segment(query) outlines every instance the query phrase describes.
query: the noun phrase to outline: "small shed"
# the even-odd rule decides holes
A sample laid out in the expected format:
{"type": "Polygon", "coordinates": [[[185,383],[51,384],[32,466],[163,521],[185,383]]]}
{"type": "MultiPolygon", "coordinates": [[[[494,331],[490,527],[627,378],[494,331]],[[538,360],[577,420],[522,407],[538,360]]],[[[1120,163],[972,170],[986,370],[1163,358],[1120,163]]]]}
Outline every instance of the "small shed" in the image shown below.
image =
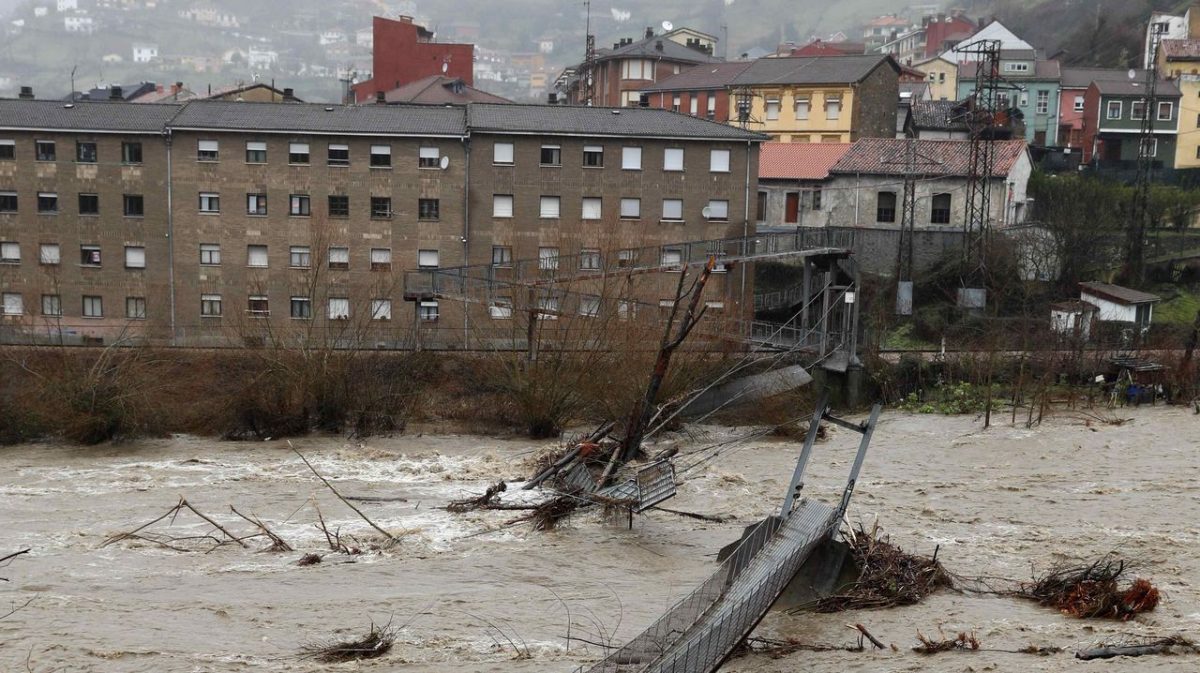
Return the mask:
{"type": "Polygon", "coordinates": [[[1097,308],[1090,303],[1080,300],[1071,300],[1052,304],[1050,318],[1052,331],[1060,335],[1078,338],[1087,341],[1090,337],[1092,324],[1096,316],[1097,308]]]}
{"type": "Polygon", "coordinates": [[[1152,321],[1153,305],[1162,299],[1156,295],[1104,282],[1081,282],[1080,287],[1080,300],[1096,307],[1098,321],[1130,323],[1140,328],[1149,327],[1152,321]]]}

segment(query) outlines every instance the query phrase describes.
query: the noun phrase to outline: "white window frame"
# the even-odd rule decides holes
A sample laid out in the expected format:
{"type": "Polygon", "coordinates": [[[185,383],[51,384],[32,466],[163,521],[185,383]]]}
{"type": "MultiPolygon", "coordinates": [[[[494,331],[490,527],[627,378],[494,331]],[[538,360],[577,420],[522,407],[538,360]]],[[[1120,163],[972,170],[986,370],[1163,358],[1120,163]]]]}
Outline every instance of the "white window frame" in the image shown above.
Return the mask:
{"type": "Polygon", "coordinates": [[[1109,100],[1106,106],[1106,120],[1120,120],[1123,116],[1123,101],[1115,100],[1109,100]],[[1115,107],[1116,115],[1113,114],[1114,108],[1115,107]]]}
{"type": "Polygon", "coordinates": [[[579,300],[579,315],[586,317],[598,317],[600,313],[601,303],[601,297],[597,295],[582,295],[579,300]]]}
{"type": "Polygon", "coordinates": [[[252,268],[268,268],[269,264],[269,249],[267,245],[257,244],[251,244],[247,246],[247,259],[246,266],[252,268]]]}
{"type": "Polygon", "coordinates": [[[312,301],[310,297],[304,296],[291,296],[289,299],[289,318],[296,320],[312,320],[312,301]],[[298,316],[296,308],[301,305],[303,308],[298,316]]]}
{"type": "Polygon", "coordinates": [[[680,172],[684,171],[685,152],[683,148],[665,148],[663,156],[663,168],[664,172],[680,172]]]}
{"type": "Polygon", "coordinates": [[[312,252],[310,246],[297,246],[289,246],[289,268],[300,269],[307,269],[312,267],[312,252]]]}
{"type": "Polygon", "coordinates": [[[100,295],[82,295],[82,317],[87,318],[104,318],[103,303],[103,297],[100,295]]]}
{"type": "Polygon", "coordinates": [[[804,121],[809,119],[811,114],[811,98],[807,96],[796,96],[793,102],[793,110],[794,118],[799,121],[804,121]]]}
{"type": "Polygon", "coordinates": [[[222,298],[220,294],[201,294],[201,317],[222,317],[222,298]],[[215,308],[215,312],[211,309],[215,308]]]}
{"type": "Polygon", "coordinates": [[[146,269],[146,255],[144,246],[125,246],[124,250],[125,264],[125,269],[146,269]]]}
{"type": "Polygon", "coordinates": [[[628,197],[620,199],[620,219],[640,219],[641,215],[640,211],[641,199],[637,198],[628,197]]]}
{"type": "Polygon", "coordinates": [[[417,306],[418,322],[435,322],[439,320],[440,316],[440,311],[438,301],[434,300],[419,301],[417,306]]]}
{"type": "Polygon", "coordinates": [[[513,308],[511,299],[505,298],[494,298],[489,305],[489,314],[492,319],[499,320],[503,320],[512,319],[513,315],[513,308]]]}
{"type": "Polygon", "coordinates": [[[220,244],[200,244],[200,266],[219,266],[221,263],[221,248],[220,244]],[[206,261],[206,256],[209,261],[206,261]]]}
{"type": "Polygon", "coordinates": [[[311,151],[310,144],[306,142],[291,142],[289,145],[289,165],[310,165],[311,161],[311,151]],[[293,160],[293,155],[303,155],[307,158],[302,162],[293,160]]]}
{"type": "Polygon", "coordinates": [[[544,195],[540,197],[539,206],[539,217],[542,219],[557,219],[561,217],[561,196],[544,195]]]}
{"type": "Polygon", "coordinates": [[[824,102],[825,114],[826,120],[836,120],[840,119],[842,108],[842,102],[841,98],[835,98],[827,97],[824,102]]]}
{"type": "Polygon", "coordinates": [[[497,142],[493,144],[493,164],[508,166],[515,164],[514,144],[507,142],[497,142]]]}
{"type": "Polygon", "coordinates": [[[682,269],[683,259],[683,253],[681,248],[669,248],[663,247],[660,253],[660,266],[668,270],[677,271],[682,269]]]}
{"type": "Polygon", "coordinates": [[[510,194],[493,194],[493,218],[502,218],[507,219],[513,217],[514,207],[514,196],[510,194]]]}
{"type": "Polygon", "coordinates": [[[137,296],[126,296],[126,318],[132,320],[145,320],[147,316],[147,311],[146,298],[137,296]]]}
{"type": "Polygon", "coordinates": [[[1045,90],[1040,90],[1036,92],[1035,101],[1035,114],[1039,114],[1044,115],[1049,113],[1049,92],[1045,90]]]}
{"type": "Polygon", "coordinates": [[[39,244],[39,263],[43,265],[57,265],[61,264],[61,248],[60,244],[55,243],[39,244]]]}
{"type": "Polygon", "coordinates": [[[289,209],[288,213],[290,217],[311,217],[311,195],[307,194],[289,194],[289,209]]]}
{"type": "Polygon", "coordinates": [[[559,247],[539,247],[538,256],[539,270],[557,270],[559,266],[559,247]]]}
{"type": "Polygon", "coordinates": [[[590,169],[603,168],[604,164],[604,150],[603,146],[597,145],[585,145],[583,148],[583,167],[590,169]],[[589,156],[597,156],[600,162],[593,164],[587,163],[589,156]]]}
{"type": "Polygon", "coordinates": [[[510,268],[513,263],[513,251],[511,246],[500,246],[494,245],[492,248],[492,266],[496,268],[510,268]]]}
{"type": "Polygon", "coordinates": [[[371,270],[390,270],[392,262],[392,250],[389,248],[371,248],[370,253],[371,270]]]}
{"type": "Polygon", "coordinates": [[[371,300],[371,320],[378,321],[390,321],[392,318],[392,306],[391,299],[385,298],[376,298],[371,300]]]}
{"type": "Polygon", "coordinates": [[[197,140],[197,161],[204,162],[214,162],[219,161],[219,142],[216,140],[197,140]],[[213,156],[203,156],[210,153],[213,156]]]}
{"type": "Polygon", "coordinates": [[[267,163],[266,152],[267,154],[267,143],[259,141],[246,141],[246,163],[258,165],[267,163]],[[263,152],[263,159],[260,161],[250,161],[250,152],[263,152]]]}
{"type": "Polygon", "coordinates": [[[777,98],[767,98],[764,103],[764,119],[767,121],[775,121],[779,119],[781,107],[781,101],[777,98]]]}
{"type": "Polygon", "coordinates": [[[697,116],[699,107],[698,104],[698,98],[694,92],[688,95],[690,100],[689,107],[689,114],[693,116],[697,116]]]}
{"type": "Polygon", "coordinates": [[[247,215],[258,217],[266,216],[268,212],[267,206],[268,202],[266,193],[247,193],[247,215]]]}
{"type": "Polygon", "coordinates": [[[710,152],[710,172],[715,173],[730,173],[730,168],[731,151],[727,149],[712,149],[710,152]]]}
{"type": "Polygon", "coordinates": [[[439,268],[440,262],[440,252],[436,249],[419,249],[417,262],[420,269],[434,269],[439,268]]]}
{"type": "Polygon", "coordinates": [[[349,320],[350,316],[350,300],[346,297],[328,297],[328,320],[349,320]]]}
{"type": "Polygon", "coordinates": [[[1148,104],[1145,99],[1140,99],[1131,101],[1130,116],[1130,120],[1135,121],[1144,121],[1148,112],[1147,108],[1148,104]],[[1136,112],[1139,102],[1142,107],[1142,115],[1138,117],[1136,112]]]}
{"type": "Polygon", "coordinates": [[[14,316],[24,315],[24,309],[23,294],[16,292],[4,292],[0,298],[0,309],[3,313],[3,315],[14,316]]]}
{"type": "Polygon", "coordinates": [[[329,246],[327,254],[327,262],[330,269],[348,269],[350,262],[350,252],[348,247],[344,246],[329,246]]]}
{"type": "Polygon", "coordinates": [[[642,148],[639,146],[622,146],[622,170],[642,170],[642,148]]]}
{"type": "Polygon", "coordinates": [[[581,200],[581,220],[598,220],[602,219],[602,197],[583,197],[581,200]]]}
{"type": "Polygon", "coordinates": [[[668,199],[663,199],[662,206],[662,220],[666,221],[677,222],[683,221],[683,200],[676,198],[670,198],[668,199]]]}
{"type": "Polygon", "coordinates": [[[584,271],[599,271],[602,267],[602,263],[601,250],[594,248],[586,248],[580,250],[579,261],[579,270],[584,271]]]}
{"type": "Polygon", "coordinates": [[[728,220],[729,201],[725,199],[713,199],[708,202],[709,215],[707,219],[713,221],[724,221],[728,220]]]}
{"type": "Polygon", "coordinates": [[[63,316],[62,307],[62,300],[61,295],[55,294],[43,294],[41,297],[41,306],[42,316],[59,317],[63,316]]]}
{"type": "Polygon", "coordinates": [[[375,169],[388,169],[392,168],[392,146],[384,144],[372,144],[370,147],[369,162],[369,167],[375,169]],[[385,161],[376,162],[376,157],[386,157],[385,161]]]}
{"type": "Polygon", "coordinates": [[[562,160],[562,149],[561,145],[555,144],[542,144],[539,149],[539,166],[544,167],[560,167],[563,165],[562,160]],[[556,156],[557,160],[547,163],[543,161],[543,154],[549,150],[552,154],[552,158],[556,156]]]}
{"type": "Polygon", "coordinates": [[[431,170],[440,169],[440,161],[441,157],[439,147],[432,147],[424,146],[419,148],[418,159],[418,168],[422,169],[431,170]]]}
{"type": "Polygon", "coordinates": [[[4,241],[0,243],[0,263],[9,264],[20,264],[21,258],[20,243],[12,241],[4,241]]]}
{"type": "Polygon", "coordinates": [[[1073,103],[1073,112],[1083,112],[1085,109],[1085,96],[1075,96],[1073,103]]]}
{"type": "Polygon", "coordinates": [[[211,214],[215,214],[220,213],[220,195],[216,192],[200,192],[198,207],[200,213],[211,214]]]}
{"type": "Polygon", "coordinates": [[[1156,121],[1170,121],[1173,119],[1174,105],[1172,101],[1158,101],[1156,116],[1156,121]],[[1164,106],[1166,106],[1168,113],[1166,117],[1162,116],[1162,111],[1164,106]]]}

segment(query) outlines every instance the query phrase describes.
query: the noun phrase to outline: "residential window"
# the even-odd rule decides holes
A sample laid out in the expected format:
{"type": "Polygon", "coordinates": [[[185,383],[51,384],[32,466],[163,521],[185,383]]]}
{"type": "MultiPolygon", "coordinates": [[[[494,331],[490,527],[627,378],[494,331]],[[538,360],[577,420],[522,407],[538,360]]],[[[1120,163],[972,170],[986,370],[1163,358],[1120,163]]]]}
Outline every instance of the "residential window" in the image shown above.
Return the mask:
{"type": "Polygon", "coordinates": [[[215,140],[199,140],[197,144],[197,160],[204,162],[215,162],[219,160],[219,142],[215,140]]]}
{"type": "Polygon", "coordinates": [[[439,267],[439,251],[435,249],[423,249],[418,251],[418,268],[423,269],[435,269],[439,267]]]}
{"type": "Polygon", "coordinates": [[[289,266],[292,268],[299,268],[306,269],[311,267],[311,250],[309,246],[291,246],[289,252],[289,266]]]}
{"type": "Polygon", "coordinates": [[[392,308],[390,299],[372,299],[371,304],[371,319],[381,321],[390,321],[392,317],[392,308]]]}
{"type": "Polygon", "coordinates": [[[440,217],[440,203],[439,199],[419,199],[418,206],[418,217],[422,220],[438,220],[440,217]]]}
{"type": "Polygon", "coordinates": [[[99,198],[97,194],[79,194],[78,199],[79,215],[99,215],[99,198]]]}
{"type": "Polygon", "coordinates": [[[933,194],[931,205],[931,213],[930,220],[931,224],[950,224],[952,196],[948,193],[933,194]]]}
{"type": "Polygon", "coordinates": [[[392,252],[390,248],[372,248],[370,251],[370,269],[373,271],[391,271],[392,252]]]}
{"type": "Polygon", "coordinates": [[[350,316],[350,303],[348,298],[338,297],[331,297],[328,301],[328,316],[330,320],[348,320],[350,316]]]}
{"type": "Polygon", "coordinates": [[[220,198],[218,193],[211,193],[201,192],[199,195],[199,211],[202,213],[220,213],[220,198]]]}
{"type": "Polygon", "coordinates": [[[796,120],[808,120],[810,116],[810,111],[811,103],[810,98],[806,96],[802,97],[797,96],[794,100],[794,116],[796,120]]]}
{"type": "Polygon", "coordinates": [[[16,192],[8,191],[0,191],[0,213],[13,213],[18,212],[18,197],[16,192]]]}
{"type": "Polygon", "coordinates": [[[1036,92],[1035,107],[1035,114],[1048,114],[1049,100],[1049,92],[1045,90],[1040,90],[1036,92]]]}
{"type": "Polygon", "coordinates": [[[264,216],[268,214],[267,203],[267,195],[260,193],[247,194],[247,214],[259,216],[264,216]]]}
{"type": "Polygon", "coordinates": [[[822,187],[818,185],[812,188],[811,209],[815,211],[821,211],[823,194],[822,187]]]}
{"type": "Polygon", "coordinates": [[[38,213],[51,214],[58,212],[58,197],[57,193],[41,192],[38,195],[38,213]]]}
{"type": "Polygon", "coordinates": [[[670,221],[683,221],[683,201],[680,199],[664,199],[662,207],[662,219],[670,221]]]}
{"type": "Polygon", "coordinates": [[[510,143],[495,142],[493,146],[493,163],[499,165],[512,165],[514,162],[514,145],[510,143]]]}
{"type": "Polygon", "coordinates": [[[221,264],[221,252],[219,244],[200,244],[200,264],[206,266],[216,266],[221,264]]]}
{"type": "Polygon", "coordinates": [[[222,314],[222,302],[221,295],[217,294],[201,294],[201,317],[220,317],[222,314]]]}
{"type": "Polygon", "coordinates": [[[622,147],[622,170],[641,170],[642,166],[641,156],[642,152],[642,147],[622,147]]]}
{"type": "Polygon", "coordinates": [[[145,248],[142,246],[127,246],[124,248],[125,254],[125,268],[130,269],[142,269],[146,268],[146,261],[145,248]]]}
{"type": "Polygon", "coordinates": [[[328,209],[330,218],[345,218],[349,216],[349,197],[345,195],[330,195],[328,198],[328,209]]]}
{"type": "Polygon", "coordinates": [[[877,198],[877,213],[876,222],[895,222],[896,210],[896,192],[879,192],[877,198]]]}
{"type": "Polygon", "coordinates": [[[139,164],[143,163],[143,155],[142,144],[139,142],[122,142],[122,162],[125,164],[139,164]]]}
{"type": "Polygon", "coordinates": [[[583,166],[589,168],[599,168],[603,167],[603,146],[584,146],[583,151],[583,166]]]}
{"type": "Polygon", "coordinates": [[[500,195],[498,194],[493,196],[493,218],[509,218],[513,217],[513,195],[500,195]]]}
{"type": "Polygon", "coordinates": [[[779,99],[767,99],[765,103],[765,119],[768,121],[774,121],[779,119],[780,109],[780,103],[779,99]]]}
{"type": "Polygon", "coordinates": [[[728,220],[728,200],[709,200],[707,208],[707,219],[719,221],[728,220]]]}
{"type": "Polygon", "coordinates": [[[620,215],[621,219],[636,219],[640,218],[640,198],[622,198],[620,202],[620,215]]]}
{"type": "Polygon", "coordinates": [[[62,317],[62,304],[60,295],[42,295],[41,300],[42,316],[62,317]]]}
{"type": "Polygon", "coordinates": [[[99,318],[103,317],[103,301],[101,296],[84,295],[82,298],[82,313],[83,317],[94,318],[99,318]]]}
{"type": "Polygon", "coordinates": [[[249,295],[247,302],[247,310],[250,315],[258,317],[264,316],[268,316],[270,313],[268,296],[264,295],[249,295]]]}
{"type": "Polygon", "coordinates": [[[5,139],[0,139],[0,160],[15,160],[15,140],[5,139]]]}
{"type": "Polygon", "coordinates": [[[538,311],[537,318],[540,320],[557,320],[560,312],[560,302],[558,297],[549,295],[545,295],[538,298],[537,305],[538,311]]]}
{"type": "Polygon", "coordinates": [[[1075,96],[1073,103],[1073,110],[1076,112],[1083,112],[1085,108],[1085,100],[1084,96],[1075,96]]]}
{"type": "Polygon", "coordinates": [[[497,267],[511,267],[512,263],[512,248],[508,246],[492,246],[492,266],[497,267]]]}
{"type": "Polygon", "coordinates": [[[370,149],[370,158],[369,163],[372,168],[389,168],[392,166],[391,145],[372,145],[370,149]]]}
{"type": "Polygon", "coordinates": [[[440,150],[436,147],[421,147],[419,150],[419,160],[418,167],[425,169],[433,169],[440,168],[440,150]]]}
{"type": "Polygon", "coordinates": [[[97,156],[98,154],[96,142],[88,142],[78,141],[76,144],[76,163],[97,163],[97,156]]]}
{"type": "Polygon", "coordinates": [[[289,216],[301,216],[306,217],[311,215],[311,200],[309,195],[299,194],[291,194],[289,200],[289,216]]]}
{"type": "Polygon", "coordinates": [[[618,267],[623,268],[628,268],[633,266],[636,261],[636,251],[631,249],[618,250],[617,262],[618,260],[618,267]]]}
{"type": "Polygon", "coordinates": [[[579,314],[586,317],[597,317],[600,311],[601,297],[594,295],[581,295],[579,302],[579,314]]]}
{"type": "Polygon", "coordinates": [[[728,173],[730,170],[730,150],[715,149],[710,151],[710,172],[717,173],[728,173]]]}
{"type": "Polygon", "coordinates": [[[690,93],[689,96],[689,114],[693,116],[697,116],[699,109],[699,101],[697,93],[690,93]]]}
{"type": "Polygon", "coordinates": [[[19,293],[5,292],[0,299],[0,307],[5,315],[14,316],[23,315],[24,311],[23,300],[23,295],[19,293]]]}
{"type": "Polygon", "coordinates": [[[717,93],[715,92],[708,92],[706,99],[707,110],[706,113],[707,118],[711,120],[715,118],[716,113],[717,93]]]}
{"type": "Polygon", "coordinates": [[[344,144],[328,144],[327,149],[327,165],[332,166],[349,166],[350,162],[349,146],[344,144]]]}
{"type": "Polygon", "coordinates": [[[679,248],[664,248],[661,250],[660,265],[670,270],[678,270],[682,268],[682,250],[679,248]]]}
{"type": "Polygon", "coordinates": [[[546,270],[554,270],[558,268],[559,256],[557,247],[539,247],[539,269],[546,270]]]}
{"type": "Polygon", "coordinates": [[[371,218],[380,219],[388,219],[392,217],[391,197],[373,197],[370,198],[370,214],[371,218]]]}
{"type": "Polygon", "coordinates": [[[247,266],[251,267],[264,268],[268,267],[269,262],[268,251],[268,246],[264,245],[247,245],[247,266]]]}
{"type": "Polygon", "coordinates": [[[560,217],[560,197],[556,196],[540,196],[540,217],[546,219],[553,219],[560,217]]]}
{"type": "Polygon", "coordinates": [[[678,113],[681,108],[681,94],[673,94],[671,111],[678,113]]]}
{"type": "Polygon", "coordinates": [[[330,269],[341,270],[345,270],[349,268],[349,249],[346,247],[330,247],[328,251],[328,264],[330,269]]]}
{"type": "Polygon", "coordinates": [[[601,270],[601,254],[599,249],[582,249],[579,258],[579,269],[589,271],[601,270]]]}
{"type": "Polygon", "coordinates": [[[147,318],[146,303],[145,297],[126,297],[126,318],[133,320],[143,320],[147,318]]]}
{"type": "Polygon", "coordinates": [[[550,166],[554,167],[561,166],[561,147],[557,145],[543,145],[540,149],[540,166],[550,166]]]}
{"type": "Polygon", "coordinates": [[[1146,113],[1146,100],[1137,100],[1132,102],[1131,103],[1131,111],[1130,120],[1144,120],[1146,113]]]}
{"type": "Polygon", "coordinates": [[[513,311],[512,303],[511,299],[505,298],[496,298],[489,304],[489,314],[492,319],[511,319],[513,311]]]}
{"type": "Polygon", "coordinates": [[[1004,70],[1010,72],[1027,72],[1031,69],[1029,63],[1025,62],[1010,62],[1004,64],[1004,70]]]}
{"type": "Polygon", "coordinates": [[[582,200],[582,209],[581,218],[584,220],[599,220],[602,216],[602,199],[598,197],[584,197],[582,200]]]}
{"type": "Polygon", "coordinates": [[[1106,119],[1111,120],[1116,120],[1122,118],[1122,109],[1123,103],[1120,101],[1109,101],[1107,105],[1106,114],[1106,119]]]}
{"type": "Polygon", "coordinates": [[[434,322],[438,320],[439,316],[439,307],[437,301],[419,301],[417,307],[418,319],[422,322],[434,322]]]}
{"type": "Polygon", "coordinates": [[[48,162],[56,161],[56,147],[54,141],[49,141],[37,140],[35,143],[35,155],[37,161],[48,162]]]}
{"type": "Polygon", "coordinates": [[[1162,121],[1170,121],[1173,117],[1173,109],[1174,107],[1172,102],[1158,102],[1157,120],[1162,121]]]}
{"type": "Polygon", "coordinates": [[[684,171],[684,150],[680,148],[668,148],[664,150],[664,171],[684,171]]]}
{"type": "Polygon", "coordinates": [[[1157,144],[1158,142],[1156,138],[1145,138],[1140,141],[1141,156],[1152,158],[1157,156],[1157,144]]]}
{"type": "Polygon", "coordinates": [[[289,164],[300,165],[306,165],[310,163],[310,147],[308,143],[298,142],[289,143],[289,164]]]}
{"type": "Polygon", "coordinates": [[[123,196],[123,212],[126,217],[144,217],[144,197],[141,195],[131,195],[127,194],[123,196]]]}
{"type": "Polygon", "coordinates": [[[252,141],[246,143],[246,163],[253,164],[263,164],[267,163],[267,144],[264,142],[252,141]]]}
{"type": "Polygon", "coordinates": [[[41,244],[39,248],[39,260],[42,265],[58,265],[61,261],[61,250],[59,244],[41,244]]]}
{"type": "Polygon", "coordinates": [[[20,264],[20,247],[18,242],[0,242],[0,263],[11,264],[20,264]]]}
{"type": "Polygon", "coordinates": [[[626,59],[621,61],[622,72],[621,73],[621,79],[628,80],[654,80],[654,75],[655,61],[650,59],[626,59]]]}
{"type": "Polygon", "coordinates": [[[765,222],[768,202],[768,193],[764,191],[759,191],[757,194],[756,207],[756,222],[765,222]]]}
{"type": "Polygon", "coordinates": [[[637,309],[637,304],[631,300],[618,300],[618,319],[624,321],[630,320],[632,318],[636,317],[637,309]]]}
{"type": "Polygon", "coordinates": [[[840,98],[836,98],[826,97],[825,102],[825,111],[827,120],[835,120],[839,119],[841,111],[842,103],[840,98]]]}
{"type": "Polygon", "coordinates": [[[94,245],[80,245],[80,266],[97,267],[101,266],[101,250],[100,246],[94,245]]]}
{"type": "Polygon", "coordinates": [[[292,319],[312,319],[312,302],[309,297],[293,296],[290,299],[289,314],[292,319]]]}

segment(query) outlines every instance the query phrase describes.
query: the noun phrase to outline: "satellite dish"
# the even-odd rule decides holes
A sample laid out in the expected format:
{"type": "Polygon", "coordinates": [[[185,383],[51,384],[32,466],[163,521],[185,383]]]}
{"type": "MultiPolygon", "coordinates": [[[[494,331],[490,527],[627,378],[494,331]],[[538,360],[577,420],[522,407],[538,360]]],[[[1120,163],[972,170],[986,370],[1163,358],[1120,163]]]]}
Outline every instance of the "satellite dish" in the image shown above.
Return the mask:
{"type": "Polygon", "coordinates": [[[662,29],[666,32],[673,30],[673,25],[671,21],[667,20],[664,20],[661,25],[662,29]]]}
{"type": "Polygon", "coordinates": [[[706,206],[702,209],[702,215],[707,219],[711,218],[711,214],[712,212],[710,207],[706,206]]]}
{"type": "Polygon", "coordinates": [[[450,163],[450,160],[448,156],[443,155],[440,159],[439,164],[441,169],[443,170],[447,169],[450,163]]]}
{"type": "Polygon", "coordinates": [[[1132,79],[1136,79],[1137,74],[1135,69],[1129,69],[1127,74],[1129,79],[1134,80],[1132,79]]]}

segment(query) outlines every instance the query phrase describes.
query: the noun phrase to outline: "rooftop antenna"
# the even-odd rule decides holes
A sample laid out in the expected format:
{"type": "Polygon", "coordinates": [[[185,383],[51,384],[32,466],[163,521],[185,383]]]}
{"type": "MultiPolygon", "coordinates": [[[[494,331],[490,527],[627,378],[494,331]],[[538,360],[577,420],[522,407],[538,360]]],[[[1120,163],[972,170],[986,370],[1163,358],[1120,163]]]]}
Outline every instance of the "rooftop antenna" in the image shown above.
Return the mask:
{"type": "Polygon", "coordinates": [[[591,0],[584,0],[586,16],[585,27],[585,55],[584,66],[580,75],[583,84],[586,88],[585,104],[589,106],[593,104],[593,69],[595,57],[595,39],[590,30],[590,14],[591,0]]]}
{"type": "Polygon", "coordinates": [[[77,63],[72,68],[70,75],[70,84],[71,100],[74,101],[77,99],[77,92],[75,84],[75,76],[77,68],[77,63]]]}

